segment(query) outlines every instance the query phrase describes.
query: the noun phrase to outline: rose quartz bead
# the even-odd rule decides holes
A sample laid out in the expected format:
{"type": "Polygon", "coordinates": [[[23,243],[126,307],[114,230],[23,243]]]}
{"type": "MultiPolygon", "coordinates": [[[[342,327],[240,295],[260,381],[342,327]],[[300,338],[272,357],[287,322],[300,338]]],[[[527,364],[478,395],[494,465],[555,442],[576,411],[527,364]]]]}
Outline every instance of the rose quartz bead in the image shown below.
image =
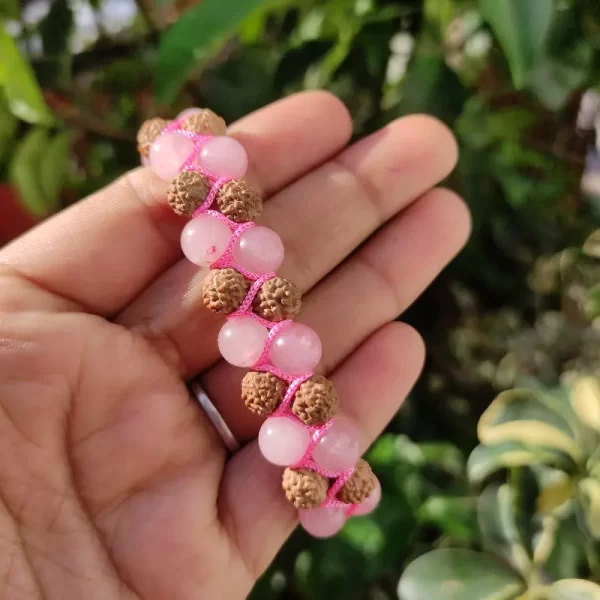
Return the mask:
{"type": "Polygon", "coordinates": [[[346,520],[344,507],[325,507],[324,508],[302,509],[298,510],[298,517],[303,528],[311,535],[315,537],[322,538],[330,537],[336,534],[343,526],[346,520]]]}
{"type": "Polygon", "coordinates": [[[271,229],[261,226],[255,226],[246,230],[240,237],[233,249],[233,258],[236,263],[245,269],[256,274],[262,275],[276,271],[280,266],[283,261],[284,255],[284,246],[278,234],[271,229]]]}
{"type": "Polygon", "coordinates": [[[357,428],[348,421],[341,418],[337,418],[330,427],[319,440],[313,451],[312,456],[313,460],[323,469],[327,471],[338,472],[346,471],[355,465],[361,454],[361,446],[360,444],[361,436],[357,428]]]}
{"type": "Polygon", "coordinates": [[[235,139],[225,136],[216,136],[208,141],[203,145],[200,153],[197,159],[197,163],[209,173],[217,177],[224,177],[226,176],[238,179],[242,178],[246,173],[248,166],[248,158],[244,147],[235,139]]]}
{"type": "Polygon", "coordinates": [[[275,338],[270,351],[270,358],[273,365],[288,375],[299,375],[314,370],[321,358],[322,348],[320,339],[314,330],[304,324],[293,323],[282,330],[275,338]]]}
{"type": "Polygon", "coordinates": [[[279,466],[289,466],[298,463],[303,457],[310,442],[310,431],[299,422],[285,417],[271,417],[264,422],[259,432],[258,441],[261,452],[268,461],[279,466]]]}
{"type": "Polygon", "coordinates": [[[353,514],[355,516],[363,516],[369,514],[374,511],[377,507],[380,501],[382,493],[381,488],[379,481],[378,481],[376,486],[369,496],[360,504],[353,514]]]}
{"type": "Polygon", "coordinates": [[[181,120],[183,120],[190,116],[194,115],[194,114],[202,112],[202,109],[198,108],[192,108],[194,107],[185,109],[177,115],[176,119],[181,120]]]}
{"type": "Polygon", "coordinates": [[[154,171],[163,179],[170,180],[176,177],[182,166],[193,152],[194,148],[194,142],[188,138],[178,133],[171,132],[160,135],[150,146],[149,157],[150,163],[154,171]]]}
{"type": "Polygon", "coordinates": [[[226,361],[235,366],[242,367],[250,367],[256,363],[262,354],[268,335],[268,329],[250,317],[244,316],[231,319],[221,328],[218,337],[218,344],[221,354],[226,361]]]}
{"type": "Polygon", "coordinates": [[[209,266],[222,256],[228,246],[232,233],[227,224],[210,215],[203,214],[188,222],[184,228],[181,235],[181,246],[184,254],[191,262],[200,266],[209,266]]]}

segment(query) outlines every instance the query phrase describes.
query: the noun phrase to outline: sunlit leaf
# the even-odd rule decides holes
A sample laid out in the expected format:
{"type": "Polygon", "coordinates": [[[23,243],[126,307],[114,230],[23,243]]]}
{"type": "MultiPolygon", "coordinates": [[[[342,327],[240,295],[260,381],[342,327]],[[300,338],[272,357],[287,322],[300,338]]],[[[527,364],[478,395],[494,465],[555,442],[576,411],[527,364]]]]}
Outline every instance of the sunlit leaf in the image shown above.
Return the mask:
{"type": "Polygon", "coordinates": [[[52,124],[54,119],[43,98],[41,91],[30,66],[21,55],[13,40],[0,24],[0,84],[4,89],[5,96],[11,111],[15,116],[30,123],[39,124],[52,124]]]}
{"type": "Polygon", "coordinates": [[[438,549],[422,556],[410,564],[403,573],[398,586],[398,597],[402,600],[513,600],[524,590],[524,585],[516,573],[509,570],[491,556],[464,549],[438,549]]]}
{"type": "Polygon", "coordinates": [[[600,258],[600,229],[593,232],[586,240],[582,248],[583,253],[591,257],[596,258],[600,258]]]}
{"type": "Polygon", "coordinates": [[[499,470],[507,468],[544,464],[567,470],[573,469],[574,465],[573,461],[563,452],[538,446],[530,446],[518,441],[508,441],[488,446],[482,445],[477,446],[468,458],[467,468],[470,481],[477,484],[499,470]]]}
{"type": "Polygon", "coordinates": [[[554,0],[479,0],[479,7],[482,15],[492,28],[506,55],[510,68],[515,87],[521,88],[525,85],[527,77],[534,66],[545,44],[552,20],[555,6],[554,0]]]}
{"type": "Polygon", "coordinates": [[[547,588],[545,598],[548,600],[600,600],[600,586],[590,581],[575,579],[566,579],[554,583],[547,588]]]}
{"type": "Polygon", "coordinates": [[[583,424],[597,431],[600,431],[600,384],[596,378],[592,377],[583,377],[575,382],[572,388],[570,396],[573,408],[579,419],[583,424]]]}
{"type": "Polygon", "coordinates": [[[575,460],[579,460],[581,452],[576,442],[571,426],[564,417],[566,409],[560,405],[560,400],[542,392],[526,389],[513,389],[498,395],[481,417],[478,426],[478,435],[481,442],[487,446],[509,441],[520,442],[530,447],[537,446],[565,452],[575,460]]]}
{"type": "Polygon", "coordinates": [[[161,39],[154,76],[154,97],[161,104],[166,104],[174,99],[196,67],[204,61],[216,47],[232,35],[244,19],[263,4],[263,0],[204,0],[200,3],[191,7],[164,33],[161,39]]]}

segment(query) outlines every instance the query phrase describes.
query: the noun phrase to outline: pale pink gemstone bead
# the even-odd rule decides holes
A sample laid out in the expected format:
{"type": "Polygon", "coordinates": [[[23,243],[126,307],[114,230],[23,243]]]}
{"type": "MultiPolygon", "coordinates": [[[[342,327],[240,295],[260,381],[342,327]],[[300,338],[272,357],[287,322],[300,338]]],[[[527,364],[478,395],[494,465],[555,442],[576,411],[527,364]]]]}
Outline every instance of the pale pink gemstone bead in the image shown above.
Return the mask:
{"type": "Polygon", "coordinates": [[[321,359],[322,349],[320,338],[312,328],[300,323],[293,323],[282,330],[275,338],[270,351],[270,359],[273,365],[288,375],[298,375],[313,371],[321,359]]]}
{"type": "Polygon", "coordinates": [[[181,235],[181,246],[184,254],[191,262],[200,266],[209,266],[222,256],[228,245],[232,235],[231,231],[227,224],[221,221],[217,218],[207,214],[202,214],[188,222],[184,228],[181,235]]]}
{"type": "Polygon", "coordinates": [[[255,226],[246,230],[240,237],[233,249],[233,259],[238,265],[251,272],[262,275],[276,271],[280,266],[283,261],[284,255],[284,248],[282,240],[276,232],[269,228],[261,226],[255,226]]]}
{"type": "Polygon", "coordinates": [[[236,140],[230,137],[224,136],[216,136],[204,143],[196,162],[209,173],[217,177],[230,177],[238,179],[242,178],[246,173],[248,166],[248,158],[244,147],[236,140]]]}
{"type": "Polygon", "coordinates": [[[268,335],[268,329],[247,315],[229,319],[221,329],[218,336],[218,346],[222,356],[226,361],[235,366],[242,367],[251,367],[257,362],[263,351],[268,335]]]}
{"type": "Polygon", "coordinates": [[[194,107],[185,109],[177,115],[176,119],[180,120],[184,120],[188,117],[194,115],[194,114],[202,112],[202,109],[198,108],[192,108],[194,107]]]}
{"type": "Polygon", "coordinates": [[[289,466],[298,463],[304,456],[310,442],[310,431],[298,421],[284,417],[271,417],[264,422],[259,432],[258,441],[261,452],[268,462],[281,466],[289,466]]]}
{"type": "Polygon", "coordinates": [[[333,536],[340,531],[346,521],[345,510],[343,507],[322,507],[324,508],[302,509],[298,510],[298,517],[303,528],[311,535],[318,538],[325,538],[333,536]]]}
{"type": "Polygon", "coordinates": [[[345,471],[351,468],[355,465],[361,454],[361,435],[357,428],[348,421],[342,418],[337,418],[319,440],[312,453],[313,460],[324,470],[334,472],[340,472],[345,471]]]}
{"type": "Polygon", "coordinates": [[[374,511],[377,507],[380,501],[382,493],[381,486],[378,480],[376,486],[369,496],[360,504],[353,514],[355,516],[363,516],[369,514],[374,511]]]}
{"type": "Polygon", "coordinates": [[[161,135],[151,144],[149,154],[150,164],[157,175],[166,180],[170,180],[176,177],[183,165],[192,153],[194,149],[194,142],[183,135],[174,132],[170,132],[161,135]]]}

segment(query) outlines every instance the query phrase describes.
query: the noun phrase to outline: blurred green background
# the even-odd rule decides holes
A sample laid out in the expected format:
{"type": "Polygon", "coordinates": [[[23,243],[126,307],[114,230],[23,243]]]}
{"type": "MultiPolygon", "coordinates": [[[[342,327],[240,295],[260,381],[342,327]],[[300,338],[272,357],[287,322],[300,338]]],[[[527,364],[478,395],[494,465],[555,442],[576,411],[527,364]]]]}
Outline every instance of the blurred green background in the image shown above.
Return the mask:
{"type": "MultiPolygon", "coordinates": [[[[468,246],[403,318],[419,329],[427,344],[428,358],[424,373],[404,407],[369,453],[385,492],[381,507],[369,518],[351,520],[337,539],[313,541],[300,531],[293,535],[253,593],[256,599],[396,599],[399,576],[413,559],[434,548],[457,547],[479,550],[484,544],[478,488],[467,475],[466,459],[477,443],[477,419],[499,392],[519,385],[555,389],[569,372],[600,374],[598,265],[585,262],[579,249],[598,224],[600,213],[600,160],[596,148],[597,99],[593,88],[600,90],[600,2],[586,0],[233,0],[0,0],[0,243],[4,243],[38,221],[99,188],[138,163],[134,138],[139,124],[150,116],[172,117],[187,106],[208,106],[231,121],[288,93],[322,87],[335,93],[349,106],[358,138],[405,114],[422,111],[439,117],[456,133],[461,149],[460,165],[446,183],[466,198],[473,215],[473,234],[468,246]]],[[[583,558],[574,549],[555,576],[597,579],[595,537],[583,558]]],[[[477,597],[466,592],[443,597],[472,600],[477,597]]],[[[510,470],[509,481],[519,477],[519,470],[510,470]]]]}

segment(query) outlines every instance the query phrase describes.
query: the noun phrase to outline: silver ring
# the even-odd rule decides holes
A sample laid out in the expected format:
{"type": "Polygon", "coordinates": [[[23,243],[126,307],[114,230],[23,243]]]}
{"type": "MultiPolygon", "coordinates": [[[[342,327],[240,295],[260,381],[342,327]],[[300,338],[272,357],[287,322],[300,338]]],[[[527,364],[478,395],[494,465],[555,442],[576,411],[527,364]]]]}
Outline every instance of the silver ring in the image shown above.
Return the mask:
{"type": "Polygon", "coordinates": [[[228,450],[232,453],[237,452],[241,446],[226,423],[223,418],[214,405],[205,391],[202,385],[197,379],[190,383],[190,390],[192,395],[199,403],[219,434],[228,450]]]}

